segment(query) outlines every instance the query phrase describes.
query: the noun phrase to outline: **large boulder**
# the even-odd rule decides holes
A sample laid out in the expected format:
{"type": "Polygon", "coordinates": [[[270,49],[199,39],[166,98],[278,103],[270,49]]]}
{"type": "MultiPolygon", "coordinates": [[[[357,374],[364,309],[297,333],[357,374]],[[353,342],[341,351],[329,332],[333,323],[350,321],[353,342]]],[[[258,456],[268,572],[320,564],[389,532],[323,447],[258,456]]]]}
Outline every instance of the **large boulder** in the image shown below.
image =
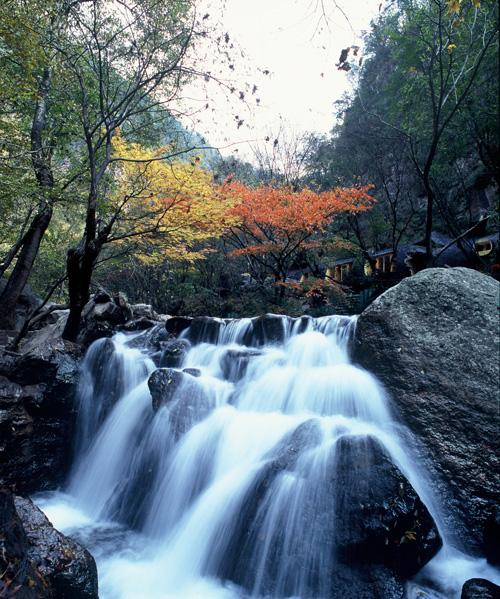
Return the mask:
{"type": "Polygon", "coordinates": [[[291,432],[266,456],[267,460],[248,489],[235,515],[235,521],[224,529],[225,552],[213,569],[214,574],[266,596],[319,596],[328,599],[403,599],[405,581],[414,574],[438,552],[441,540],[433,519],[411,485],[376,439],[370,437],[342,436],[333,444],[323,444],[323,433],[317,420],[313,419],[304,422],[291,432]],[[262,538],[266,546],[265,564],[261,562],[263,547],[262,538]],[[287,494],[288,485],[294,485],[291,495],[287,494]],[[272,521],[265,516],[270,512],[274,515],[272,521]]]}
{"type": "Polygon", "coordinates": [[[394,409],[416,438],[416,449],[426,464],[437,493],[445,504],[443,510],[450,529],[473,550],[486,553],[491,559],[499,553],[499,536],[494,539],[488,528],[498,521],[494,513],[497,496],[500,459],[497,446],[499,365],[498,360],[498,320],[497,309],[498,283],[489,277],[467,268],[437,269],[425,270],[393,287],[375,300],[358,318],[353,350],[354,360],[377,375],[392,396],[394,409]]]}
{"type": "Polygon", "coordinates": [[[0,596],[24,599],[98,599],[98,585],[96,564],[89,552],[76,542],[66,537],[54,529],[46,517],[29,499],[14,496],[9,492],[0,490],[0,566],[2,573],[0,580],[0,596]]]}
{"type": "Polygon", "coordinates": [[[335,470],[337,480],[334,503],[336,507],[335,543],[339,561],[345,564],[382,564],[404,579],[414,575],[437,553],[442,544],[440,536],[432,517],[409,482],[391,460],[389,456],[377,440],[371,437],[353,436],[340,437],[337,443],[335,470]]]}
{"type": "Polygon", "coordinates": [[[80,348],[74,344],[60,340],[56,342],[30,348],[26,353],[15,354],[7,351],[0,353],[0,484],[14,486],[19,492],[28,493],[56,487],[63,481],[70,465],[75,413],[74,397],[78,379],[81,355],[80,348]]]}
{"type": "Polygon", "coordinates": [[[461,594],[461,599],[500,599],[500,587],[497,585],[485,579],[476,578],[468,580],[464,583],[461,594]]]}

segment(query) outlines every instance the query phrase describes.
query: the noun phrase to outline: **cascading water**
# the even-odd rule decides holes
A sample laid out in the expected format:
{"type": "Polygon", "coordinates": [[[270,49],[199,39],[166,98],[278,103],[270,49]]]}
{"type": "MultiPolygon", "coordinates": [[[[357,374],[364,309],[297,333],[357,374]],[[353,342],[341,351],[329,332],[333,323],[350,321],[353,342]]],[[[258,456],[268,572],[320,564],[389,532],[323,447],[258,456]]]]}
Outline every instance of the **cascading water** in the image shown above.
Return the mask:
{"type": "MultiPolygon", "coordinates": [[[[428,597],[457,597],[462,581],[486,566],[449,548],[438,505],[427,482],[406,451],[382,388],[373,376],[349,363],[348,343],[356,318],[331,316],[318,319],[273,318],[275,343],[270,343],[265,330],[253,319],[216,322],[217,327],[191,326],[180,335],[190,349],[170,374],[169,385],[176,385],[170,401],[154,406],[147,380],[164,358],[160,352],[163,325],[146,332],[96,341],[89,350],[82,368],[76,460],[65,492],[38,499],[55,526],[87,543],[97,560],[100,576],[100,596],[104,599],[218,599],[252,597],[326,599],[332,596],[332,574],[338,570],[335,544],[341,527],[334,514],[339,495],[335,475],[345,439],[375,439],[411,484],[434,517],[445,546],[426,568],[430,580],[440,579],[441,591],[426,590],[428,597]]],[[[423,587],[417,582],[408,586],[408,596],[418,597],[423,587]]]]}

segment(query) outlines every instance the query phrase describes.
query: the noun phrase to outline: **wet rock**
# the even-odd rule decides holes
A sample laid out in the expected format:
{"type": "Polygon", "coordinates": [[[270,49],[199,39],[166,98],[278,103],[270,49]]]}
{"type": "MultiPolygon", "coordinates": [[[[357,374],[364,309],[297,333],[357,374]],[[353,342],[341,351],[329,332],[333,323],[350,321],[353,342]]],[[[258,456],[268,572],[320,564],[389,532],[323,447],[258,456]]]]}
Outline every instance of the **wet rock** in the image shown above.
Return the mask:
{"type": "Polygon", "coordinates": [[[358,318],[354,347],[354,360],[373,372],[385,385],[402,420],[416,436],[421,459],[429,471],[438,494],[445,500],[445,515],[448,519],[448,525],[467,546],[492,560],[500,554],[500,536],[488,535],[488,528],[494,517],[500,466],[497,432],[498,413],[497,400],[499,373],[498,350],[498,319],[497,310],[498,282],[478,272],[464,268],[437,268],[425,270],[393,287],[374,301],[358,318]]]}
{"type": "Polygon", "coordinates": [[[341,437],[335,445],[322,445],[323,433],[318,422],[313,419],[303,423],[285,437],[268,455],[269,460],[250,486],[238,510],[236,520],[224,530],[233,530],[222,558],[214,569],[215,575],[228,579],[249,590],[258,588],[258,593],[264,596],[316,596],[331,599],[402,599],[404,595],[404,582],[421,568],[440,549],[441,541],[433,520],[411,486],[375,439],[364,437],[341,437]],[[264,537],[266,545],[265,563],[260,562],[264,537]],[[271,509],[273,516],[272,524],[266,517],[271,509]],[[287,485],[292,485],[289,497],[287,485]]]}
{"type": "Polygon", "coordinates": [[[266,314],[253,319],[251,328],[245,336],[244,344],[262,346],[266,344],[275,344],[284,342],[289,322],[288,317],[274,314],[266,314]]]}
{"type": "Polygon", "coordinates": [[[165,327],[167,332],[175,336],[177,336],[182,332],[189,327],[193,319],[190,317],[179,316],[175,316],[168,319],[165,323],[165,327]]]}
{"type": "Polygon", "coordinates": [[[500,599],[500,587],[493,583],[485,579],[475,578],[465,582],[462,589],[461,599],[500,599]]]}
{"type": "Polygon", "coordinates": [[[500,506],[493,507],[485,524],[484,534],[483,536],[485,552],[490,562],[496,565],[500,565],[500,552],[498,551],[498,547],[500,535],[500,506]]]}
{"type": "Polygon", "coordinates": [[[61,341],[54,345],[47,345],[32,350],[25,354],[0,354],[0,484],[14,486],[18,491],[29,493],[55,487],[63,481],[70,464],[75,415],[74,397],[79,374],[80,350],[75,344],[61,341]]]}
{"type": "Polygon", "coordinates": [[[193,426],[205,418],[214,407],[214,403],[196,377],[189,374],[168,368],[160,368],[153,372],[148,380],[148,384],[152,397],[154,410],[156,411],[163,406],[168,407],[171,431],[175,439],[179,439],[183,435],[193,426]]]}
{"type": "Polygon", "coordinates": [[[336,509],[335,542],[338,559],[345,564],[382,564],[402,578],[407,578],[417,573],[437,552],[442,544],[439,533],[431,516],[411,485],[394,464],[378,441],[370,437],[345,436],[338,439],[335,457],[335,475],[336,481],[334,502],[336,509]]]}
{"type": "Polygon", "coordinates": [[[183,372],[197,378],[201,376],[201,372],[199,369],[195,368],[187,368],[183,369],[183,372]]]}
{"type": "Polygon", "coordinates": [[[152,373],[148,380],[148,386],[152,396],[153,408],[156,412],[160,407],[171,404],[175,394],[179,388],[186,375],[179,371],[168,368],[159,368],[152,373]]]}
{"type": "Polygon", "coordinates": [[[162,350],[159,367],[165,367],[176,368],[180,367],[185,357],[191,346],[191,344],[186,339],[175,339],[165,343],[162,350]]]}
{"type": "Polygon", "coordinates": [[[0,580],[0,596],[5,597],[13,597],[21,599],[98,599],[98,585],[96,564],[90,553],[76,542],[66,537],[54,529],[43,513],[28,499],[13,496],[10,492],[0,490],[0,566],[3,574],[0,580]]]}
{"type": "Polygon", "coordinates": [[[228,350],[223,354],[220,363],[220,365],[224,379],[231,382],[236,382],[240,380],[245,376],[250,360],[254,357],[262,355],[262,352],[248,349],[228,350]]]}
{"type": "Polygon", "coordinates": [[[222,320],[210,317],[197,317],[192,320],[188,330],[187,335],[191,342],[196,344],[202,342],[215,344],[218,341],[220,332],[224,328],[225,324],[222,320]]]}

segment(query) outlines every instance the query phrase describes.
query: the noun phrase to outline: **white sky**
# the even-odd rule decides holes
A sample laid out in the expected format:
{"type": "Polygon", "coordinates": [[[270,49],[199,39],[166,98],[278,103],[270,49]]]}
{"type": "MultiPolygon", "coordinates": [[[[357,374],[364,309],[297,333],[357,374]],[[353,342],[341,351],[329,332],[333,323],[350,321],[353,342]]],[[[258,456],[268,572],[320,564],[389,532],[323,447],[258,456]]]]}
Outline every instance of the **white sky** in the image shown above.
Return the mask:
{"type": "Polygon", "coordinates": [[[240,91],[245,84],[257,85],[257,93],[245,92],[245,102],[238,100],[238,94],[225,94],[212,83],[202,92],[199,83],[193,85],[187,92],[191,102],[198,101],[199,110],[188,125],[206,137],[211,144],[221,148],[222,154],[229,155],[237,149],[237,155],[247,160],[251,158],[251,145],[262,144],[267,134],[273,139],[282,124],[287,130],[298,134],[306,132],[326,133],[331,130],[334,122],[333,104],[349,87],[348,75],[335,67],[342,48],[360,43],[361,32],[368,29],[371,18],[376,15],[381,0],[319,0],[201,0],[200,14],[209,13],[211,19],[219,19],[223,28],[243,52],[243,57],[235,50],[234,72],[214,60],[214,52],[203,61],[226,81],[240,91]],[[321,3],[328,9],[328,23],[321,19],[321,3]],[[245,121],[238,129],[236,116],[245,121]],[[269,76],[262,73],[263,69],[270,70],[269,76]],[[208,97],[209,109],[204,109],[208,97]]]}

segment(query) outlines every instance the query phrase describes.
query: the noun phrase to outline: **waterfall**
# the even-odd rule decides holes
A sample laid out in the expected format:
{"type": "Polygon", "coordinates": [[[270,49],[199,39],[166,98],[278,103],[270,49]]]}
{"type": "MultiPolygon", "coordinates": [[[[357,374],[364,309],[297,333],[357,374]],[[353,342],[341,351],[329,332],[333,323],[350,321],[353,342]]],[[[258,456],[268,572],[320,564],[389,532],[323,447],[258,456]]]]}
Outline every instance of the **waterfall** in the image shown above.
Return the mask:
{"type": "MultiPolygon", "coordinates": [[[[334,478],[347,439],[376,440],[407,479],[434,517],[445,547],[429,565],[430,578],[446,577],[450,595],[429,591],[428,597],[456,596],[469,560],[449,547],[448,534],[440,514],[439,500],[405,446],[386,394],[374,376],[350,363],[349,346],[357,317],[333,316],[316,319],[273,317],[270,329],[261,319],[213,320],[188,328],[180,335],[188,350],[173,370],[180,379],[171,401],[154,409],[148,379],[161,360],[164,328],[162,324],[148,331],[96,341],[86,353],[78,394],[79,408],[76,457],[65,492],[42,498],[39,503],[56,525],[87,542],[98,561],[102,599],[195,599],[232,599],[243,597],[326,599],[331,596],[331,577],[338,567],[335,543],[341,525],[333,516],[340,496],[334,478]]],[[[409,596],[419,597],[419,581],[408,587],[409,596]]]]}

